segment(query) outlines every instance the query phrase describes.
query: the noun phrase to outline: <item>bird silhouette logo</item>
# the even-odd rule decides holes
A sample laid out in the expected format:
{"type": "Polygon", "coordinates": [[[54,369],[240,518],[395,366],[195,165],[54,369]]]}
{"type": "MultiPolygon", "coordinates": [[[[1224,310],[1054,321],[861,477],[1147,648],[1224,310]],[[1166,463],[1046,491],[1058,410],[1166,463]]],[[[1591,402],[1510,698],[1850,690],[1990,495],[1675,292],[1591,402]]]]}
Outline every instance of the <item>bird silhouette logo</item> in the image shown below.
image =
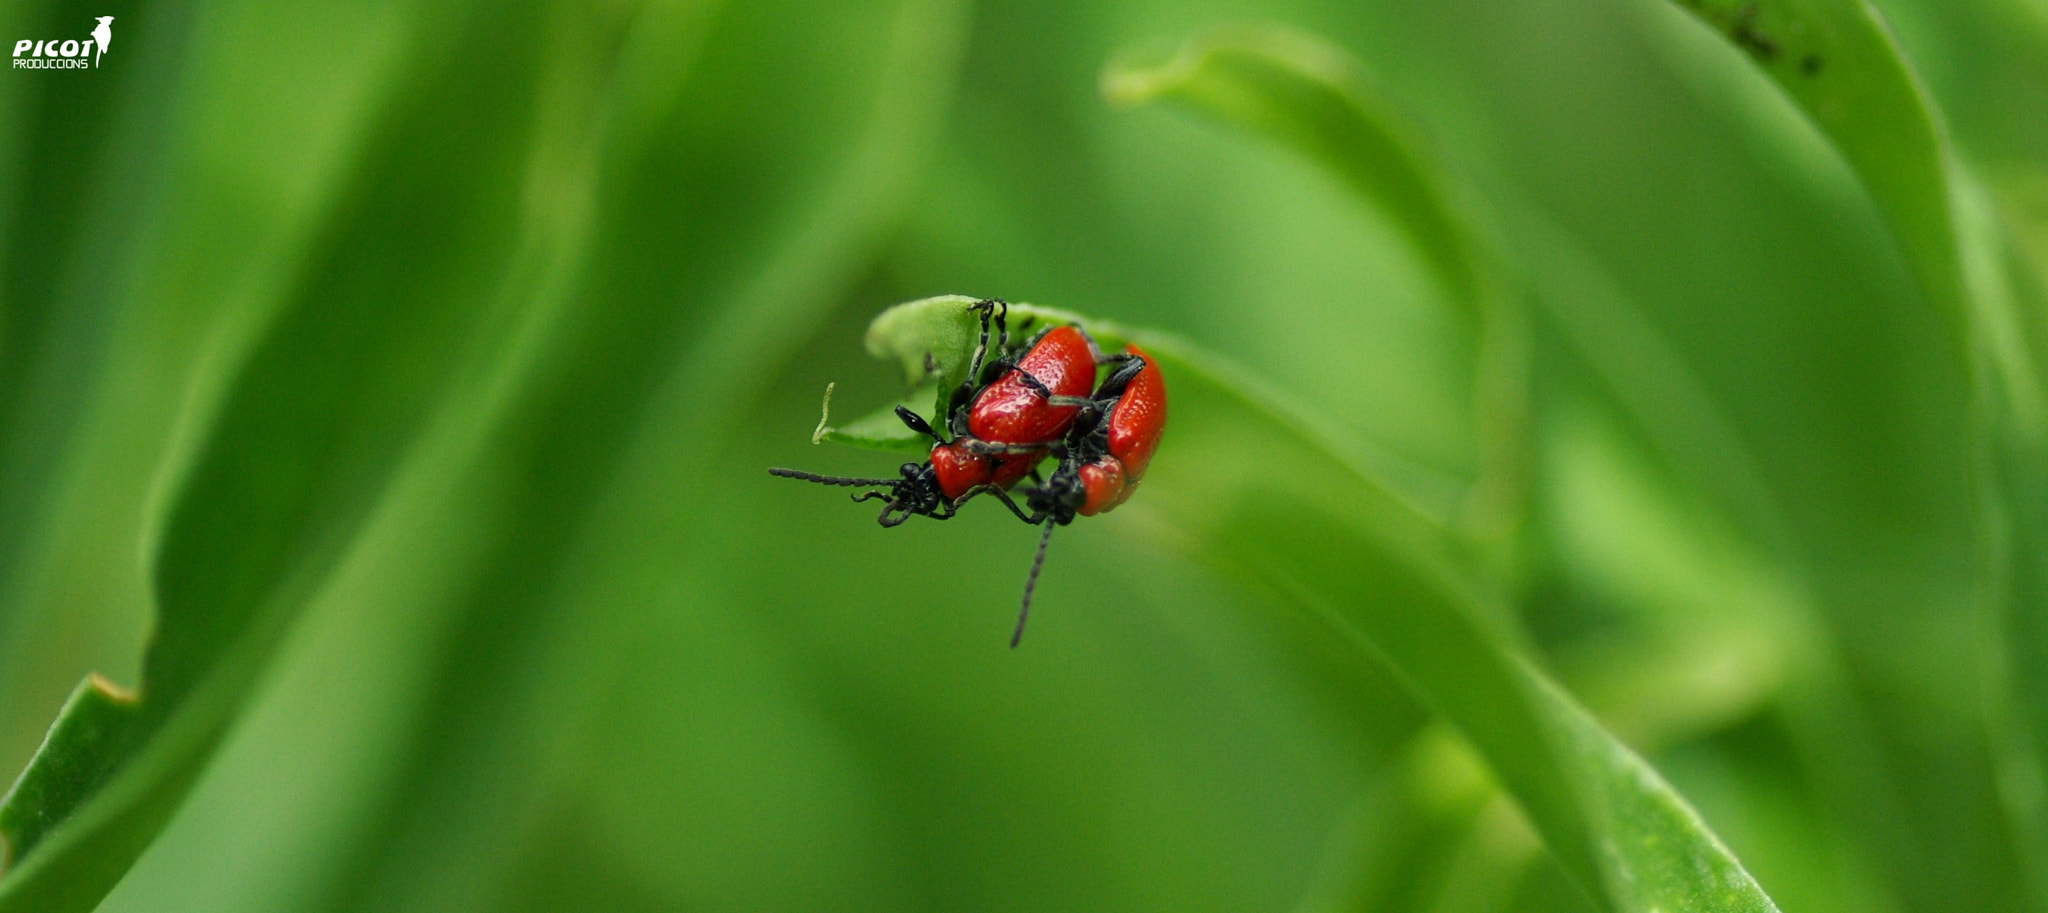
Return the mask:
{"type": "Polygon", "coordinates": [[[97,47],[94,59],[94,67],[98,68],[100,58],[110,46],[111,36],[110,24],[114,17],[108,16],[101,16],[97,18],[98,26],[92,31],[91,36],[97,47]]]}

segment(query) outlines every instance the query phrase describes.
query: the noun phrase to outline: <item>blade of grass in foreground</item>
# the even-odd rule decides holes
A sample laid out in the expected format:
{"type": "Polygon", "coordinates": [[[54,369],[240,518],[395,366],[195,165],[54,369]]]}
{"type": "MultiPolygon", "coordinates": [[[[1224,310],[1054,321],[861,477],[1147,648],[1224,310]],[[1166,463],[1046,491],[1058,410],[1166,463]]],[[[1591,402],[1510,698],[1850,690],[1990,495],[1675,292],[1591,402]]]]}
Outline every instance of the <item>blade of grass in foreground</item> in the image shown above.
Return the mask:
{"type": "MultiPolygon", "coordinates": [[[[527,128],[516,103],[531,91],[532,16],[507,14],[448,50],[446,61],[395,62],[387,79],[416,86],[443,83],[440,66],[470,66],[504,78],[495,83],[454,83],[444,92],[397,93],[383,120],[358,123],[361,159],[322,239],[281,255],[302,267],[296,283],[280,282],[258,320],[235,327],[253,346],[247,360],[222,372],[227,382],[181,405],[219,422],[196,419],[184,432],[195,455],[189,473],[166,472],[183,487],[160,527],[147,531],[157,622],[138,695],[121,694],[90,679],[75,694],[0,809],[0,836],[12,857],[0,885],[0,910],[85,910],[98,904],[175,812],[234,719],[318,577],[324,572],[435,402],[432,393],[463,361],[445,355],[496,301],[483,275],[500,264],[515,240],[500,215],[515,207],[521,138],[527,128]],[[408,178],[444,205],[416,212],[386,191],[408,178]],[[431,139],[437,129],[463,132],[476,141],[458,151],[431,139]],[[427,240],[378,247],[365,239],[402,236],[400,225],[427,240]],[[379,432],[352,441],[351,426],[379,432]],[[445,148],[439,157],[407,150],[445,148]]],[[[197,218],[166,232],[160,243],[173,252],[209,251],[217,226],[197,218]]],[[[147,274],[136,298],[178,298],[178,273],[147,274]]],[[[236,57],[233,36],[197,48],[201,60],[236,57]]],[[[380,32],[323,34],[375,46],[380,32]]],[[[446,24],[433,13],[409,9],[423,30],[446,24]]],[[[193,291],[204,302],[218,291],[193,291]]],[[[173,307],[206,308],[180,300],[173,307]]]]}
{"type": "MultiPolygon", "coordinates": [[[[1486,621],[1485,598],[1465,583],[1401,563],[1375,566],[1373,540],[1346,526],[1342,511],[1311,489],[1244,499],[1223,537],[1261,572],[1348,623],[1431,703],[1464,731],[1516,796],[1565,867],[1611,909],[1773,909],[1769,899],[1676,793],[1527,661],[1486,621]]],[[[1473,218],[1450,208],[1458,201],[1419,147],[1343,52],[1307,36],[1267,29],[1218,33],[1189,42],[1169,63],[1151,68],[1126,62],[1104,77],[1105,91],[1118,100],[1173,99],[1211,116],[1273,136],[1307,153],[1409,224],[1447,226],[1446,232],[1410,231],[1421,243],[1465,252],[1434,255],[1437,261],[1488,264],[1485,236],[1473,218]],[[1410,211],[1414,205],[1437,205],[1437,214],[1410,211]]],[[[1471,289],[1499,289],[1499,279],[1487,279],[1471,289]]]]}
{"type": "Polygon", "coordinates": [[[1926,294],[1952,326],[1954,349],[1974,373],[1980,427],[1978,479],[1987,556],[1986,592],[2006,661],[1988,691],[1993,748],[2004,756],[2001,788],[2020,849],[2031,870],[2036,902],[2048,902],[2048,700],[2048,554],[2048,415],[2048,392],[2039,369],[2048,340],[2040,339],[2016,304],[2002,259],[2007,251],[1984,191],[1957,154],[1934,101],[1875,9],[1865,0],[1671,0],[1736,45],[1796,103],[1844,156],[1882,213],[1926,294]]]}
{"type": "MultiPolygon", "coordinates": [[[[1609,910],[1775,911],[1775,907],[1751,877],[1668,784],[1528,662],[1499,623],[1499,609],[1448,529],[1409,504],[1330,443],[1331,437],[1280,395],[1182,340],[1029,305],[1012,305],[1012,315],[1081,323],[1108,347],[1134,340],[1157,358],[1170,386],[1171,423],[1142,492],[1107,522],[1136,522],[1140,531],[1262,578],[1329,620],[1462,730],[1520,802],[1559,859],[1609,910]]],[[[959,358],[968,297],[947,296],[899,305],[876,320],[870,350],[900,362],[911,377],[922,376],[928,356],[959,358]]]]}
{"type": "MultiPolygon", "coordinates": [[[[957,4],[941,0],[859,10],[808,25],[815,61],[861,61],[851,69],[807,69],[775,55],[732,54],[699,65],[695,47],[790,33],[788,9],[719,17],[713,7],[653,8],[566,35],[543,6],[472,4],[404,23],[458,39],[395,62],[390,103],[372,105],[337,203],[276,293],[275,320],[249,331],[253,352],[226,374],[205,420],[189,422],[194,465],[169,477],[168,513],[148,536],[159,625],[145,663],[140,702],[91,680],[76,693],[0,812],[0,837],[19,851],[0,883],[0,911],[80,911],[96,907],[172,817],[265,680],[301,613],[324,601],[357,610],[357,625],[406,621],[381,658],[443,657],[382,675],[383,713],[340,743],[365,766],[411,766],[365,843],[319,843],[345,909],[391,909],[385,864],[410,874],[437,851],[459,856],[466,881],[517,828],[497,825],[546,800],[531,789],[493,792],[486,812],[445,820],[434,812],[444,782],[469,787],[499,772],[412,731],[421,705],[458,732],[514,691],[481,674],[435,677],[445,669],[498,671],[493,650],[441,641],[482,616],[505,644],[548,619],[563,554],[581,549],[582,519],[647,414],[680,415],[722,435],[733,385],[757,381],[746,360],[788,348],[885,228],[949,85],[951,32],[957,4]],[[819,110],[863,111],[819,128],[814,117],[761,120],[729,104],[733,84],[819,110]],[[677,212],[666,196],[714,184],[745,202],[677,212]],[[665,376],[681,371],[682,409],[648,406],[665,376]],[[773,185],[805,202],[793,215],[756,187],[773,185]],[[446,828],[420,841],[413,814],[446,828]],[[726,170],[739,148],[750,165],[742,180],[726,170]],[[680,350],[683,333],[716,343],[680,350]]],[[[192,218],[192,230],[162,239],[166,260],[214,238],[213,220],[192,218]]],[[[366,817],[380,806],[360,792],[342,802],[366,817]]],[[[573,705],[580,692],[563,686],[550,697],[573,705]]],[[[395,785],[371,777],[356,783],[366,792],[395,785]]],[[[149,285],[137,297],[179,297],[149,285]]],[[[354,39],[327,29],[316,41],[354,39]]]]}

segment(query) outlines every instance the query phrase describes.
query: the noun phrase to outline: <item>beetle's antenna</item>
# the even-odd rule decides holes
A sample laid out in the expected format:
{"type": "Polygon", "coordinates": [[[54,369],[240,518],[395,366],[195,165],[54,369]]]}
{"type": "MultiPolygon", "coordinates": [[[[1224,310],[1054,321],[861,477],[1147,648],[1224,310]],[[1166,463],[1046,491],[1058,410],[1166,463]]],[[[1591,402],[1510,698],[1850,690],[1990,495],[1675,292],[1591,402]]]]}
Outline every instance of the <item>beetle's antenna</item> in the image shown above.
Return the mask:
{"type": "Polygon", "coordinates": [[[1032,596],[1045,556],[1051,535],[1055,525],[1049,518],[1044,524],[1044,529],[1024,591],[1017,623],[1009,646],[1014,649],[1018,646],[1027,620],[1032,596]]]}
{"type": "Polygon", "coordinates": [[[869,486],[894,487],[901,479],[872,479],[825,476],[786,468],[769,468],[768,472],[774,476],[837,486],[869,486]]]}

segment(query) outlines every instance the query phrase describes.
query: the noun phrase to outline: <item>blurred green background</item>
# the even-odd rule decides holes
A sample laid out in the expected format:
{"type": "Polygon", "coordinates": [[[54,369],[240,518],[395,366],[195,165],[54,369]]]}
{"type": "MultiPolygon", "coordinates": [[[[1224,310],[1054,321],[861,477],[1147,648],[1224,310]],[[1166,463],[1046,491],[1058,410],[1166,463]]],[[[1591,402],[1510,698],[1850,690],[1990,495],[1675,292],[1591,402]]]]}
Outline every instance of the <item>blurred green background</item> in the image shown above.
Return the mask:
{"type": "MultiPolygon", "coordinates": [[[[90,670],[133,687],[158,613],[168,638],[268,637],[217,754],[101,910],[1591,910],[1599,907],[1551,858],[1459,737],[1331,624],[1140,496],[1055,536],[1024,647],[1003,648],[1035,536],[992,508],[884,532],[836,492],[768,478],[766,465],[884,475],[897,457],[809,444],[821,390],[851,413],[895,397],[899,378],[860,350],[866,320],[891,303],[949,292],[1024,300],[1174,333],[1236,362],[1447,514],[1484,466],[1474,331],[1405,234],[1314,162],[1279,144],[1166,104],[1112,109],[1096,88],[1108,60],[1227,24],[1281,22],[1349,51],[1484,205],[1528,306],[1525,510],[1488,551],[1519,645],[1677,787],[1786,911],[2047,910],[2035,762],[2009,724],[2030,711],[1985,582],[1973,375],[1858,178],[1816,127],[1724,37],[1664,2],[728,2],[20,3],[0,7],[0,38],[74,36],[111,13],[115,39],[99,70],[0,75],[0,770],[26,766],[68,691],[90,670]]],[[[2048,7],[2036,0],[1878,1],[1989,198],[2025,321],[2048,321],[2048,7]]],[[[1202,467],[1170,430],[1152,473],[1167,490],[1202,467]]],[[[165,668],[162,692],[209,700],[202,670],[165,668]]]]}

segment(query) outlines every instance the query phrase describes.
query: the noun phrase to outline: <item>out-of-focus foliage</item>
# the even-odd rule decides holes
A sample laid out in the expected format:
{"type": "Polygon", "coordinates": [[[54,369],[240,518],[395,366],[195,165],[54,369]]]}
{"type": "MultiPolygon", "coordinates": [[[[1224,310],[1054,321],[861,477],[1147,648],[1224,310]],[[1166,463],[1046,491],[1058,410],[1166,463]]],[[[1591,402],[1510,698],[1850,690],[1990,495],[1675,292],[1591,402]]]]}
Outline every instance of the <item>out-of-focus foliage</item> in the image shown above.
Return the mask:
{"type": "Polygon", "coordinates": [[[1611,879],[1685,847],[1614,845],[1626,828],[1590,819],[1576,845],[1539,789],[1545,759],[1488,741],[1526,696],[1584,707],[1692,805],[1784,910],[2048,910],[2048,500],[2040,377],[2048,336],[2048,17],[2032,0],[1520,3],[770,2],[139,4],[30,0],[0,8],[0,41],[78,37],[111,14],[115,39],[98,70],[12,70],[0,79],[0,768],[31,770],[0,823],[18,845],[0,900],[22,910],[1151,909],[1574,910],[1720,906],[1709,893],[1659,899],[1611,879]],[[765,465],[883,475],[900,457],[810,443],[821,389],[850,417],[903,395],[899,373],[861,352],[867,321],[887,304],[944,292],[1003,295],[1162,331],[1233,366],[1168,379],[1186,403],[1135,500],[1056,535],[1025,647],[1003,648],[1034,535],[995,508],[884,532],[832,491],[766,477],[765,465]],[[1346,159],[1311,102],[1275,122],[1216,102],[1112,109],[1097,91],[1106,63],[1169,60],[1190,34],[1276,22],[1369,86],[1389,158],[1346,159]],[[1386,548],[1389,515],[1444,530],[1457,613],[1440,616],[1386,548]],[[1441,627],[1403,654],[1385,641],[1457,617],[1495,646],[1463,654],[1441,627]],[[1504,668],[1536,690],[1490,688],[1504,668]]]}

